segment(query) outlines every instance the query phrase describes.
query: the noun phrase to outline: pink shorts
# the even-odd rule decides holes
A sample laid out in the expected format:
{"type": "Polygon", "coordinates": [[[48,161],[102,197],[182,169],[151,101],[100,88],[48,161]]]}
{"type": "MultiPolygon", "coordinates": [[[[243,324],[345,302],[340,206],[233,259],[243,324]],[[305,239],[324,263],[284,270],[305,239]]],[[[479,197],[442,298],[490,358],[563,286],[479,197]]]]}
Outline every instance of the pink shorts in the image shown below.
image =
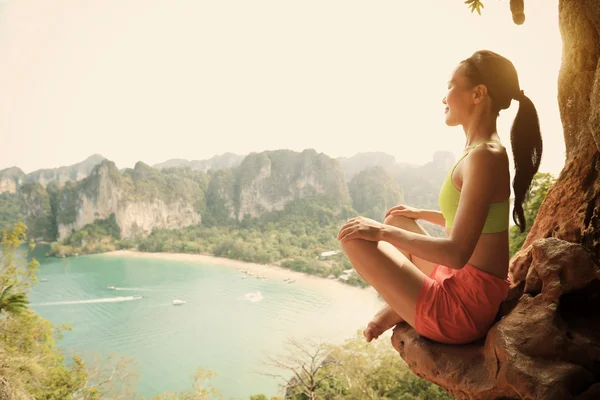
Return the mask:
{"type": "Polygon", "coordinates": [[[438,342],[450,344],[466,344],[485,337],[488,331],[494,322],[501,302],[505,300],[508,294],[509,283],[508,279],[501,279],[467,264],[460,270],[453,269],[440,265],[436,265],[430,276],[426,278],[421,288],[417,299],[415,321],[415,330],[421,335],[438,342]]]}

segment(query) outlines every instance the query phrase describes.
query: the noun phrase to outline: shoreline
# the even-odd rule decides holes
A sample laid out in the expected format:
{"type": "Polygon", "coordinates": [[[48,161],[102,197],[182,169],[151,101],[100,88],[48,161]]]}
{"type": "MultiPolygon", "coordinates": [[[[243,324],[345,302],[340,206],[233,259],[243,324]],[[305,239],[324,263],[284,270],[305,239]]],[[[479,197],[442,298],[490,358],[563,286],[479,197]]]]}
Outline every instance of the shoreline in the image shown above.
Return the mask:
{"type": "Polygon", "coordinates": [[[249,279],[255,278],[256,275],[261,275],[268,279],[278,279],[282,280],[292,278],[297,283],[307,284],[314,288],[352,291],[377,298],[377,293],[371,286],[363,288],[346,284],[336,279],[331,279],[296,271],[278,266],[273,264],[262,264],[202,254],[151,252],[143,252],[135,250],[118,250],[99,254],[95,256],[142,258],[158,260],[179,261],[213,265],[234,269],[239,271],[246,270],[255,276],[249,276],[249,279]]]}

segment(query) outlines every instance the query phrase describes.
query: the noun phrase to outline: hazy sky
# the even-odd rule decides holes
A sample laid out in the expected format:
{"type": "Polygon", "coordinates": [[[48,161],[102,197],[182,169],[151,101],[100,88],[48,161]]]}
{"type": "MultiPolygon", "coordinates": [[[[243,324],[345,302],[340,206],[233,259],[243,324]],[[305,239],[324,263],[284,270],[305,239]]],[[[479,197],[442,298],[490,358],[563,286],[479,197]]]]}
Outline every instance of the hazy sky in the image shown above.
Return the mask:
{"type": "MultiPolygon", "coordinates": [[[[462,0],[395,1],[307,0],[302,1],[264,0],[173,1],[135,0],[10,0],[2,6],[0,2],[0,169],[15,165],[26,171],[72,164],[97,152],[116,162],[119,168],[131,167],[139,160],[152,164],[172,158],[202,159],[226,152],[245,153],[282,148],[297,150],[312,148],[332,156],[350,156],[361,151],[384,151],[405,162],[426,163],[437,149],[460,153],[465,143],[463,129],[445,127],[442,101],[450,73],[459,61],[484,48],[499,52],[513,61],[520,75],[521,86],[538,107],[545,148],[541,170],[558,174],[564,163],[564,144],[556,96],[562,44],[558,27],[558,0],[526,0],[526,23],[522,26],[513,25],[507,0],[484,0],[483,17],[471,13],[462,0]]],[[[517,102],[501,115],[498,128],[505,145],[510,148],[509,129],[518,106],[517,102]]]]}

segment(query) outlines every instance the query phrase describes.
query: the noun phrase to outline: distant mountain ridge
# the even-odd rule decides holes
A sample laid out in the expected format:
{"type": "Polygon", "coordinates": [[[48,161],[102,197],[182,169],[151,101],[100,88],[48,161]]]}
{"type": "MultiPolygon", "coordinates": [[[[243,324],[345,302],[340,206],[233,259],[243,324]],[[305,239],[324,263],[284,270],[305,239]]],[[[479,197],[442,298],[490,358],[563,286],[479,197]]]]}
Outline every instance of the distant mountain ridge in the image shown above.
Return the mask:
{"type": "Polygon", "coordinates": [[[399,164],[393,156],[383,153],[360,153],[352,157],[334,159],[313,149],[307,149],[301,152],[286,150],[265,151],[242,156],[228,153],[202,161],[170,160],[153,167],[139,161],[133,169],[126,168],[119,171],[114,163],[97,154],[72,166],[40,170],[27,174],[15,167],[0,171],[0,224],[0,228],[17,219],[24,219],[32,231],[32,237],[45,239],[51,241],[64,239],[87,225],[112,218],[123,239],[149,235],[155,228],[176,229],[209,221],[213,224],[232,219],[240,221],[246,218],[258,218],[267,213],[282,210],[292,201],[316,200],[336,209],[352,207],[360,214],[380,219],[388,208],[403,202],[417,207],[437,209],[437,196],[442,182],[454,162],[454,156],[448,152],[436,152],[431,161],[423,165],[399,164]]]}
{"type": "Polygon", "coordinates": [[[99,154],[94,154],[83,161],[70,166],[65,166],[49,169],[42,169],[26,174],[22,170],[17,167],[8,168],[0,171],[0,192],[16,193],[19,186],[29,183],[38,183],[45,187],[52,181],[55,181],[59,186],[63,186],[67,181],[79,181],[89,176],[95,166],[107,159],[99,154]]]}
{"type": "Polygon", "coordinates": [[[181,159],[171,159],[161,163],[152,166],[160,170],[168,168],[172,168],[189,167],[193,170],[205,172],[212,170],[224,169],[236,167],[240,164],[246,156],[244,155],[240,155],[228,152],[220,155],[216,155],[207,160],[192,160],[192,161],[181,159]]]}

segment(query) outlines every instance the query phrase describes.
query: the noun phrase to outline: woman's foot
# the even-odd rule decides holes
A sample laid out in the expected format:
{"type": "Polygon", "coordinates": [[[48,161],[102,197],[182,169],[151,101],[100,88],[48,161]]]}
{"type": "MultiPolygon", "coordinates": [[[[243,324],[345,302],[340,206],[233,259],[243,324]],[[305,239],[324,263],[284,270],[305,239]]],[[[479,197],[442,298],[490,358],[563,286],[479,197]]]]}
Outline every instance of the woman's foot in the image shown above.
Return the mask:
{"type": "Polygon", "coordinates": [[[393,309],[386,305],[383,309],[379,311],[369,323],[363,333],[367,342],[371,342],[372,340],[377,338],[386,331],[399,323],[403,321],[403,320],[393,309]]]}

